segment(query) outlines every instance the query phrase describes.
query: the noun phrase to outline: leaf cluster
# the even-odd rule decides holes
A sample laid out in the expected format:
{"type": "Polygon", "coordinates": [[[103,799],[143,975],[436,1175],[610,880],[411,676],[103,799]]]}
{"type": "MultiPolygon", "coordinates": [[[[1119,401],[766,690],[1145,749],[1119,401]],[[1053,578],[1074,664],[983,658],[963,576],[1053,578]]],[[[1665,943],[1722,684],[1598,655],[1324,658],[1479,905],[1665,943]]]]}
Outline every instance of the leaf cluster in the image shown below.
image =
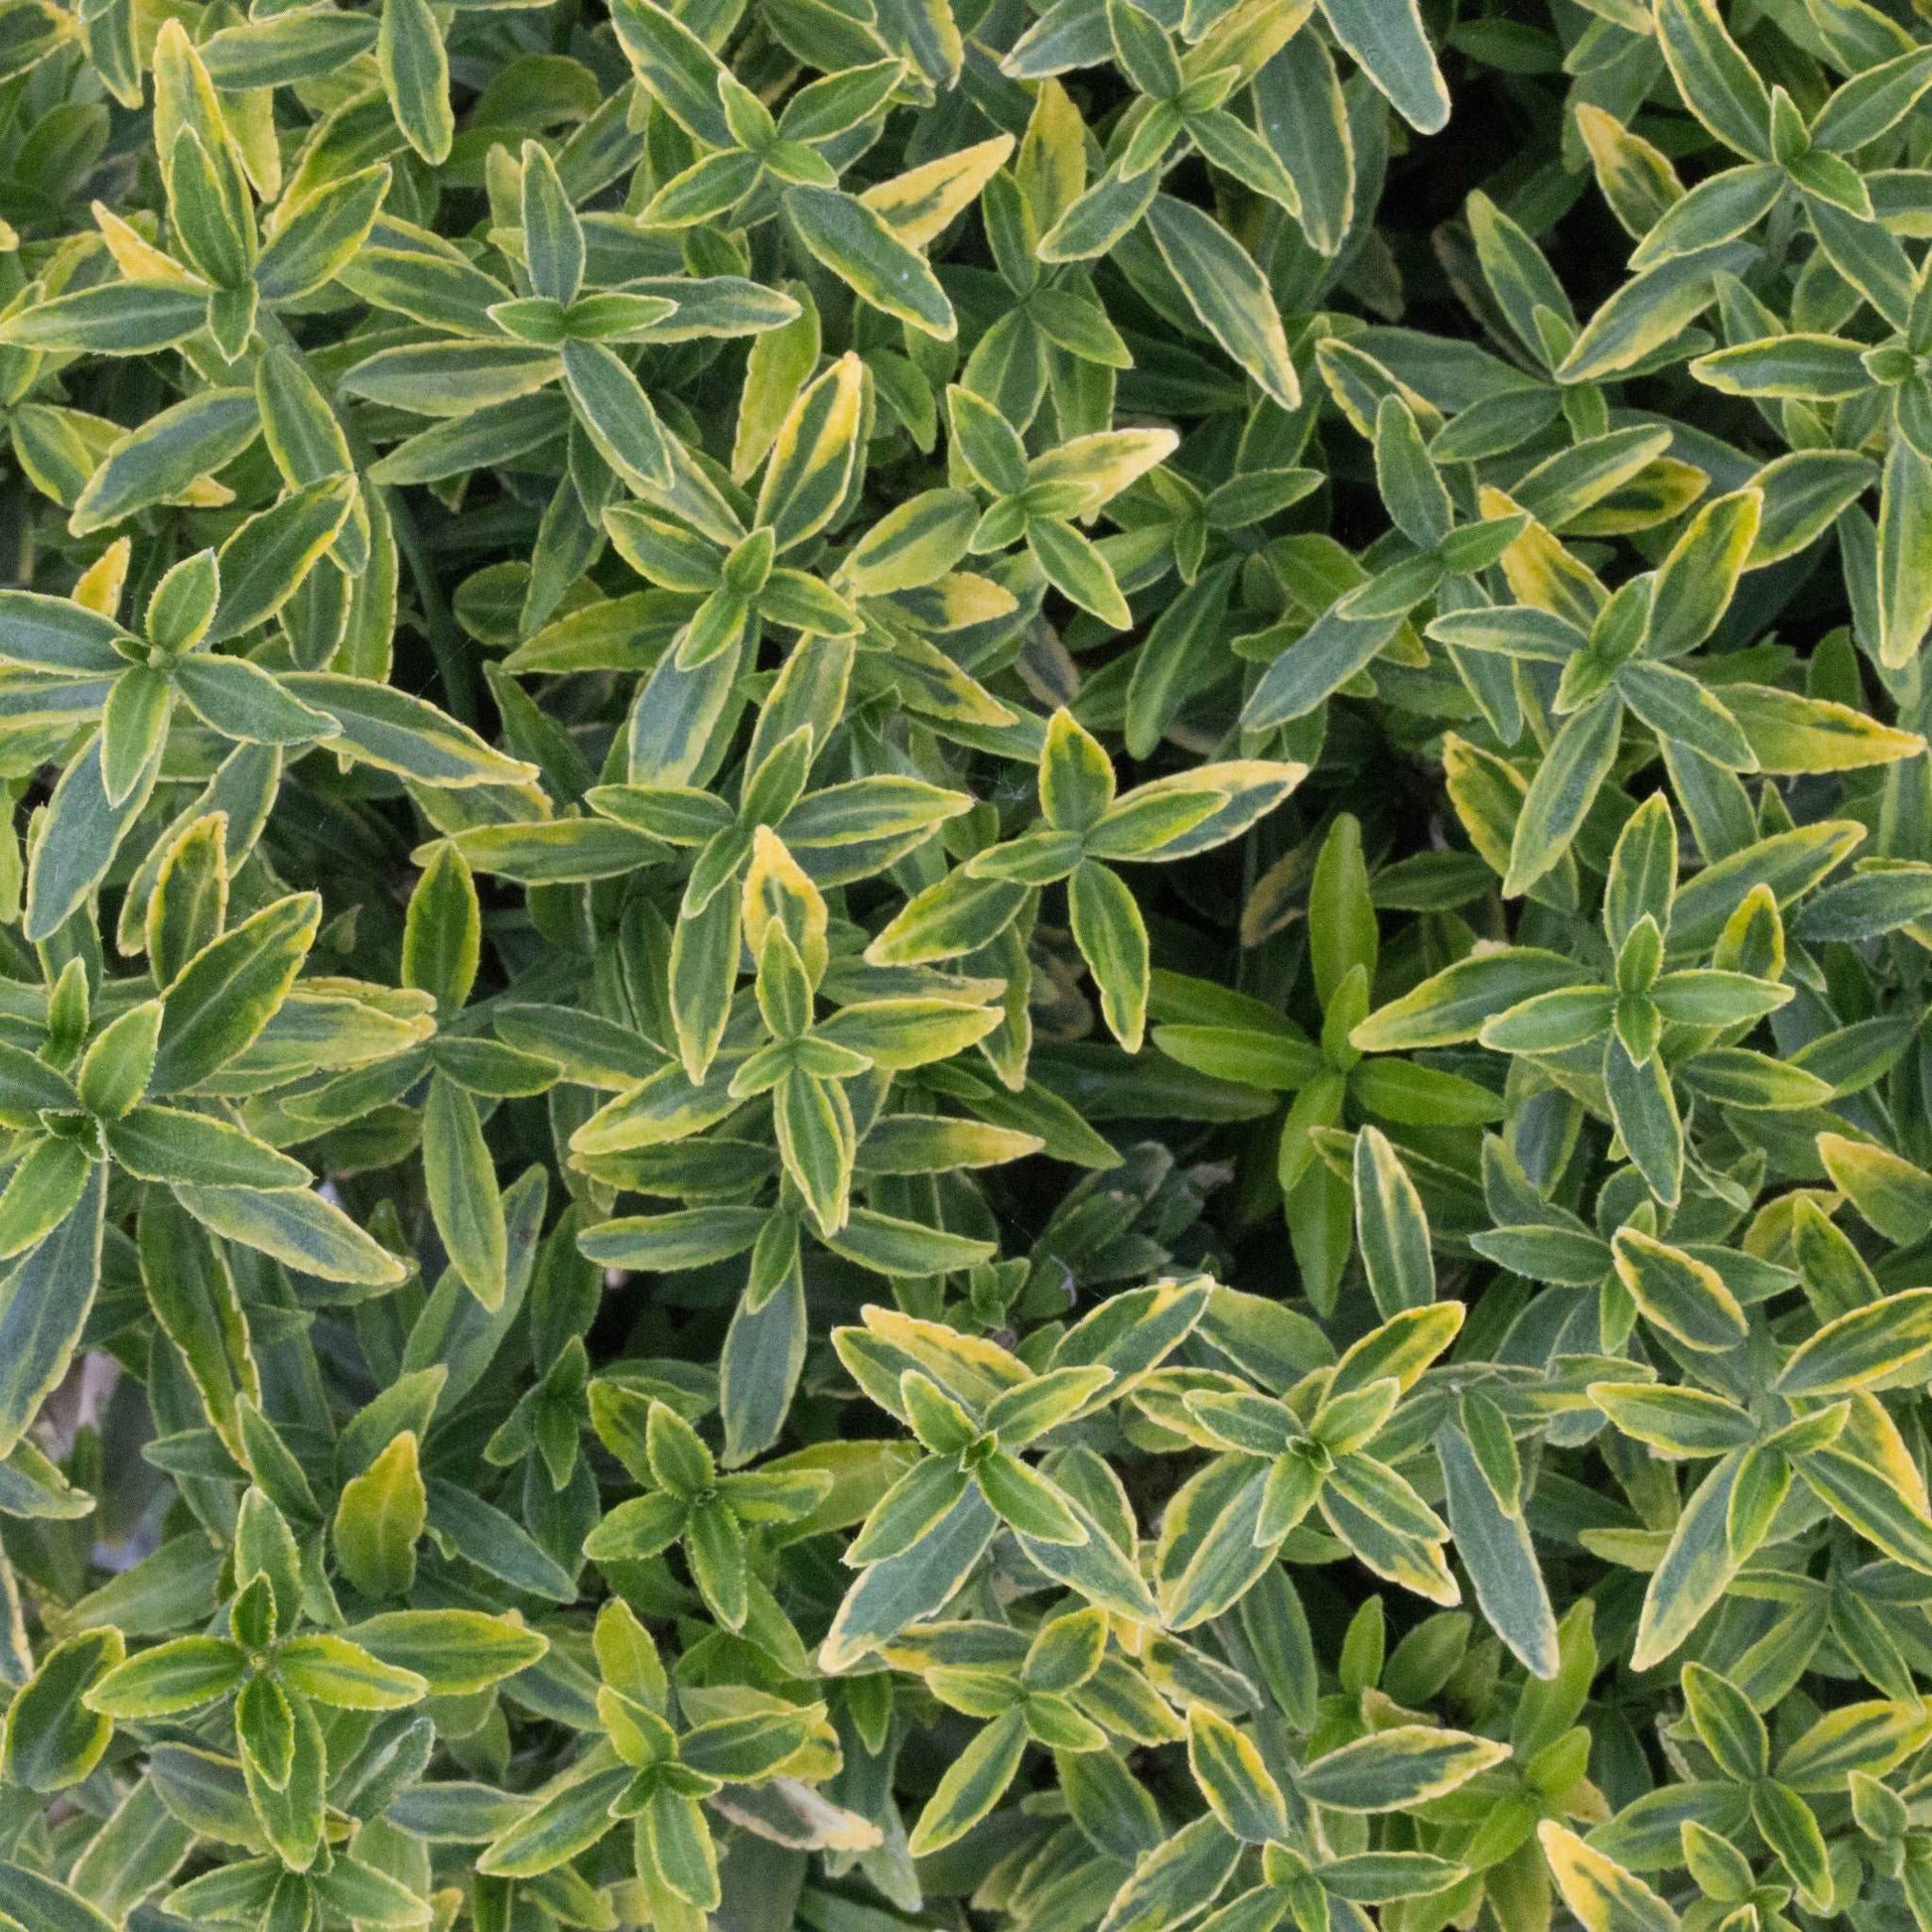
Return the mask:
{"type": "Polygon", "coordinates": [[[0,0],[0,1932],[1932,1932],[1932,8],[1891,0],[0,0]]]}

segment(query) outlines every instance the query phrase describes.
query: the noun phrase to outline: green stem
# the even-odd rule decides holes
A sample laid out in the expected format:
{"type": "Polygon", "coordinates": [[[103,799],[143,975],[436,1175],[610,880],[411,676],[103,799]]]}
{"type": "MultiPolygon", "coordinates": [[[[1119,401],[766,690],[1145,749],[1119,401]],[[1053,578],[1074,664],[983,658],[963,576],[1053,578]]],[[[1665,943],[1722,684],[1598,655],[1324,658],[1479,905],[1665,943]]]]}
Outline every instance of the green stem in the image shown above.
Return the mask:
{"type": "MultiPolygon", "coordinates": [[[[480,691],[470,652],[445,598],[413,515],[397,490],[385,488],[384,495],[397,545],[408,569],[422,609],[426,632],[452,716],[475,729],[480,715],[480,691]]],[[[358,450],[358,468],[366,461],[358,450]]],[[[349,431],[353,450],[358,439],[349,431]]]]}

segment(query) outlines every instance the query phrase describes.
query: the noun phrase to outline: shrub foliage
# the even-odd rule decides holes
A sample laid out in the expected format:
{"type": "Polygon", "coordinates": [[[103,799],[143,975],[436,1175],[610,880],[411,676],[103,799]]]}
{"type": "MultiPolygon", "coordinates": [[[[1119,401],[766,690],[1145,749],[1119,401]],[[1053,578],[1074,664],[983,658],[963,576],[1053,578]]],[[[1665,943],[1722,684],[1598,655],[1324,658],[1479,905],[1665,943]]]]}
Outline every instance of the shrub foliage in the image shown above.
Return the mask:
{"type": "Polygon", "coordinates": [[[1932,768],[1923,645],[1932,612],[1932,29],[1914,0],[903,0],[0,1],[0,385],[9,587],[0,614],[0,1927],[888,1932],[910,1924],[1016,1932],[1932,1931],[1932,1528],[1924,1399],[1932,1369],[1932,768]]]}

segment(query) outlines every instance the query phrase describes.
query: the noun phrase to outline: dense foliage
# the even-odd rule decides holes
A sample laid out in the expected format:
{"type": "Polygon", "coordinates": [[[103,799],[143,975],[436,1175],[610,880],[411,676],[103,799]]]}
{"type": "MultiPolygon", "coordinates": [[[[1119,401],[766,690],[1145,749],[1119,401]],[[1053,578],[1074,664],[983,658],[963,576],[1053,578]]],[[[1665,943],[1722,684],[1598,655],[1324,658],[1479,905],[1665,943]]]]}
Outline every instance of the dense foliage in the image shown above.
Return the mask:
{"type": "Polygon", "coordinates": [[[1932,5],[1913,0],[937,0],[0,1],[0,1930],[965,1932],[1932,1931],[1932,1531],[1925,1397],[1932,1374],[1932,5]]]}

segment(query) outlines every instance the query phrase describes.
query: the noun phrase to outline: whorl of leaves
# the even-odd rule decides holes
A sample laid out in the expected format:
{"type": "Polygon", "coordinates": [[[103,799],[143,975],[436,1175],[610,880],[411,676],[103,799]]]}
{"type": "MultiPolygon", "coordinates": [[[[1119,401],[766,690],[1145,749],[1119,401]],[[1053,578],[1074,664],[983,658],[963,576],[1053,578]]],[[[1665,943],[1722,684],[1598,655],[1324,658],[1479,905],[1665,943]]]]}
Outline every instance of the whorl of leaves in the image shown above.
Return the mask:
{"type": "Polygon", "coordinates": [[[1932,964],[1932,0],[0,0],[0,1932],[897,1932],[1932,1931],[1932,1058],[1923,1030],[1932,964]]]}

